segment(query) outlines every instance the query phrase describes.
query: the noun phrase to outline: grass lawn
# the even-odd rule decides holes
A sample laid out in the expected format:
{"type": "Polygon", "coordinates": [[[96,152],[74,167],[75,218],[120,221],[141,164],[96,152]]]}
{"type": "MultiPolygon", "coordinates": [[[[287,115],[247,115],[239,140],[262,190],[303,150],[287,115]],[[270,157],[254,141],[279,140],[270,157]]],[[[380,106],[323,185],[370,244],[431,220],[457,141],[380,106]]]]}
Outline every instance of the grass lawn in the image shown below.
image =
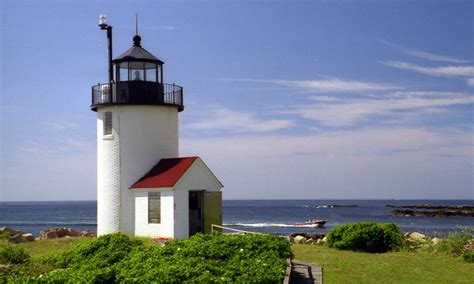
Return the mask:
{"type": "Polygon", "coordinates": [[[45,256],[53,254],[58,254],[69,250],[76,245],[92,238],[88,238],[81,237],[79,238],[62,238],[42,240],[26,243],[17,244],[18,246],[23,247],[27,253],[31,256],[32,260],[37,260],[45,256]]]}
{"type": "Polygon", "coordinates": [[[313,245],[296,244],[292,246],[295,259],[318,264],[323,267],[323,279],[325,283],[474,283],[474,264],[465,262],[457,258],[441,254],[432,254],[425,252],[411,252],[407,251],[376,254],[347,251],[340,250],[313,245]]]}
{"type": "MultiPolygon", "coordinates": [[[[407,251],[377,254],[363,253],[333,249],[315,245],[294,244],[292,247],[295,259],[318,264],[323,267],[323,278],[325,283],[474,283],[474,264],[465,262],[455,257],[439,253],[435,254],[422,251],[411,252],[407,251]]],[[[78,244],[89,240],[89,238],[63,238],[37,241],[30,243],[19,244],[31,257],[31,261],[21,266],[29,275],[38,275],[52,270],[51,264],[44,260],[51,255],[66,251],[78,244]]]]}
{"type": "MultiPolygon", "coordinates": [[[[54,239],[42,240],[26,243],[16,244],[16,246],[22,247],[29,256],[30,254],[30,261],[16,266],[15,270],[10,273],[35,276],[47,273],[54,269],[53,264],[47,259],[52,256],[69,250],[76,245],[91,239],[82,237],[80,238],[68,238],[54,239]]],[[[0,277],[3,273],[0,269],[0,277]]],[[[2,282],[0,278],[0,283],[2,282]]]]}

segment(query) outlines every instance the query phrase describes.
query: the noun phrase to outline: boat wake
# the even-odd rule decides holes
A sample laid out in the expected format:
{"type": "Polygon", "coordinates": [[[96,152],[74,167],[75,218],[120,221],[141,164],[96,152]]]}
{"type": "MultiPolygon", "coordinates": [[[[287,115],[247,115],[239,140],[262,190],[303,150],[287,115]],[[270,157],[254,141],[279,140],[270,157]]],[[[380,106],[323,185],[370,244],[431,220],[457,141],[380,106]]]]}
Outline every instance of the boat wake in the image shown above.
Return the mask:
{"type": "Polygon", "coordinates": [[[270,223],[230,223],[228,224],[223,224],[223,226],[242,227],[303,227],[314,228],[319,226],[316,224],[308,224],[300,225],[290,224],[270,223]]]}

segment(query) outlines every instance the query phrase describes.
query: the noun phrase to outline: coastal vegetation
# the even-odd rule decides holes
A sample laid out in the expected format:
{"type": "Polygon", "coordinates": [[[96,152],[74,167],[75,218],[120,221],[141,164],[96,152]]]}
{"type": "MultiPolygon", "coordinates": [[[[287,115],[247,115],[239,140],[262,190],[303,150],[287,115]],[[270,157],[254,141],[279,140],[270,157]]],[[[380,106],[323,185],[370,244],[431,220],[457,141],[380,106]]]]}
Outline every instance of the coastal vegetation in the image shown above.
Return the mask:
{"type": "Polygon", "coordinates": [[[26,262],[29,258],[30,257],[25,251],[22,247],[20,247],[10,244],[2,242],[1,244],[0,242],[0,263],[7,264],[18,264],[26,262]]]}
{"type": "Polygon", "coordinates": [[[294,258],[302,261],[309,262],[322,266],[324,270],[324,282],[329,283],[471,283],[474,278],[474,227],[461,228],[453,232],[446,238],[431,238],[415,232],[402,235],[396,224],[356,223],[334,227],[326,237],[325,245],[299,244],[292,244],[294,258]],[[373,253],[376,251],[387,251],[383,253],[373,253]]]}
{"type": "Polygon", "coordinates": [[[474,278],[474,264],[465,262],[457,257],[453,257],[442,252],[429,252],[422,250],[416,250],[412,251],[406,250],[382,253],[369,253],[340,250],[317,245],[295,244],[292,247],[295,259],[316,264],[322,266],[324,273],[323,277],[325,283],[471,283],[474,278]]]}
{"type": "Polygon", "coordinates": [[[69,282],[161,282],[165,283],[189,281],[194,282],[252,282],[277,283],[282,281],[287,264],[286,260],[291,254],[290,244],[283,238],[275,235],[236,235],[212,234],[206,235],[198,234],[188,239],[171,241],[163,247],[147,239],[130,238],[122,234],[118,233],[87,240],[76,238],[81,243],[74,245],[65,241],[69,239],[53,239],[60,244],[62,253],[54,253],[54,248],[49,252],[36,248],[40,246],[49,246],[50,240],[42,240],[29,243],[13,245],[31,254],[31,259],[20,264],[2,263],[0,267],[0,282],[25,282],[29,281],[62,283],[69,282]]]}
{"type": "Polygon", "coordinates": [[[433,238],[414,232],[402,235],[395,224],[357,223],[336,227],[327,235],[308,234],[301,238],[301,243],[291,245],[282,237],[271,235],[239,235],[225,234],[197,235],[185,240],[170,241],[164,246],[147,238],[130,238],[122,234],[115,234],[94,238],[81,237],[46,239],[17,244],[8,243],[6,239],[0,240],[0,283],[16,282],[153,282],[240,282],[281,283],[286,265],[286,258],[293,254],[294,259],[321,265],[324,271],[324,282],[329,283],[467,283],[474,278],[474,252],[473,228],[459,229],[445,238],[433,238]],[[361,246],[362,242],[370,242],[370,252],[362,252],[361,246]],[[335,248],[336,242],[342,242],[344,249],[335,248]],[[380,243],[385,248],[379,254],[380,243]],[[375,239],[380,241],[378,245],[373,245],[375,239]],[[317,238],[319,242],[308,242],[317,238]]]}
{"type": "Polygon", "coordinates": [[[360,223],[356,223],[337,226],[331,230],[327,236],[326,245],[331,248],[335,248],[344,250],[348,250],[368,252],[386,252],[403,247],[405,239],[398,226],[394,223],[358,222],[360,223]]]}

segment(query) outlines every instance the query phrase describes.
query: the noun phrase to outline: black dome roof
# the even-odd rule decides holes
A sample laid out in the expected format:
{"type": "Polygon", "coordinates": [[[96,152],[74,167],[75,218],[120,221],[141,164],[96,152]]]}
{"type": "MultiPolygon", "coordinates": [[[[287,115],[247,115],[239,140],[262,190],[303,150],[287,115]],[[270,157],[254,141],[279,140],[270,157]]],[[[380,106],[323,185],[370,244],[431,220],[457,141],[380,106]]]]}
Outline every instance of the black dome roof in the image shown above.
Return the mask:
{"type": "Polygon", "coordinates": [[[126,51],[119,56],[114,59],[113,62],[115,63],[131,61],[149,62],[154,63],[164,64],[164,62],[156,57],[145,49],[140,46],[141,38],[139,35],[135,35],[133,39],[134,41],[134,45],[126,51]]]}

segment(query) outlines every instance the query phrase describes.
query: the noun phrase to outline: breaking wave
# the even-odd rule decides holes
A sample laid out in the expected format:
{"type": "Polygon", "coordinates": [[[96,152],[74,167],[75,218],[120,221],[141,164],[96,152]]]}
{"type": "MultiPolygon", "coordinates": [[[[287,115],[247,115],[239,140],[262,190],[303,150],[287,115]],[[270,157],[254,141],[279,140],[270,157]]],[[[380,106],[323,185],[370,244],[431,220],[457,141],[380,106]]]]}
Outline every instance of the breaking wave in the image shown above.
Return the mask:
{"type": "Polygon", "coordinates": [[[292,224],[272,223],[229,223],[227,224],[223,224],[223,226],[243,227],[307,227],[311,228],[318,227],[318,225],[316,224],[310,224],[298,225],[292,224]]]}

